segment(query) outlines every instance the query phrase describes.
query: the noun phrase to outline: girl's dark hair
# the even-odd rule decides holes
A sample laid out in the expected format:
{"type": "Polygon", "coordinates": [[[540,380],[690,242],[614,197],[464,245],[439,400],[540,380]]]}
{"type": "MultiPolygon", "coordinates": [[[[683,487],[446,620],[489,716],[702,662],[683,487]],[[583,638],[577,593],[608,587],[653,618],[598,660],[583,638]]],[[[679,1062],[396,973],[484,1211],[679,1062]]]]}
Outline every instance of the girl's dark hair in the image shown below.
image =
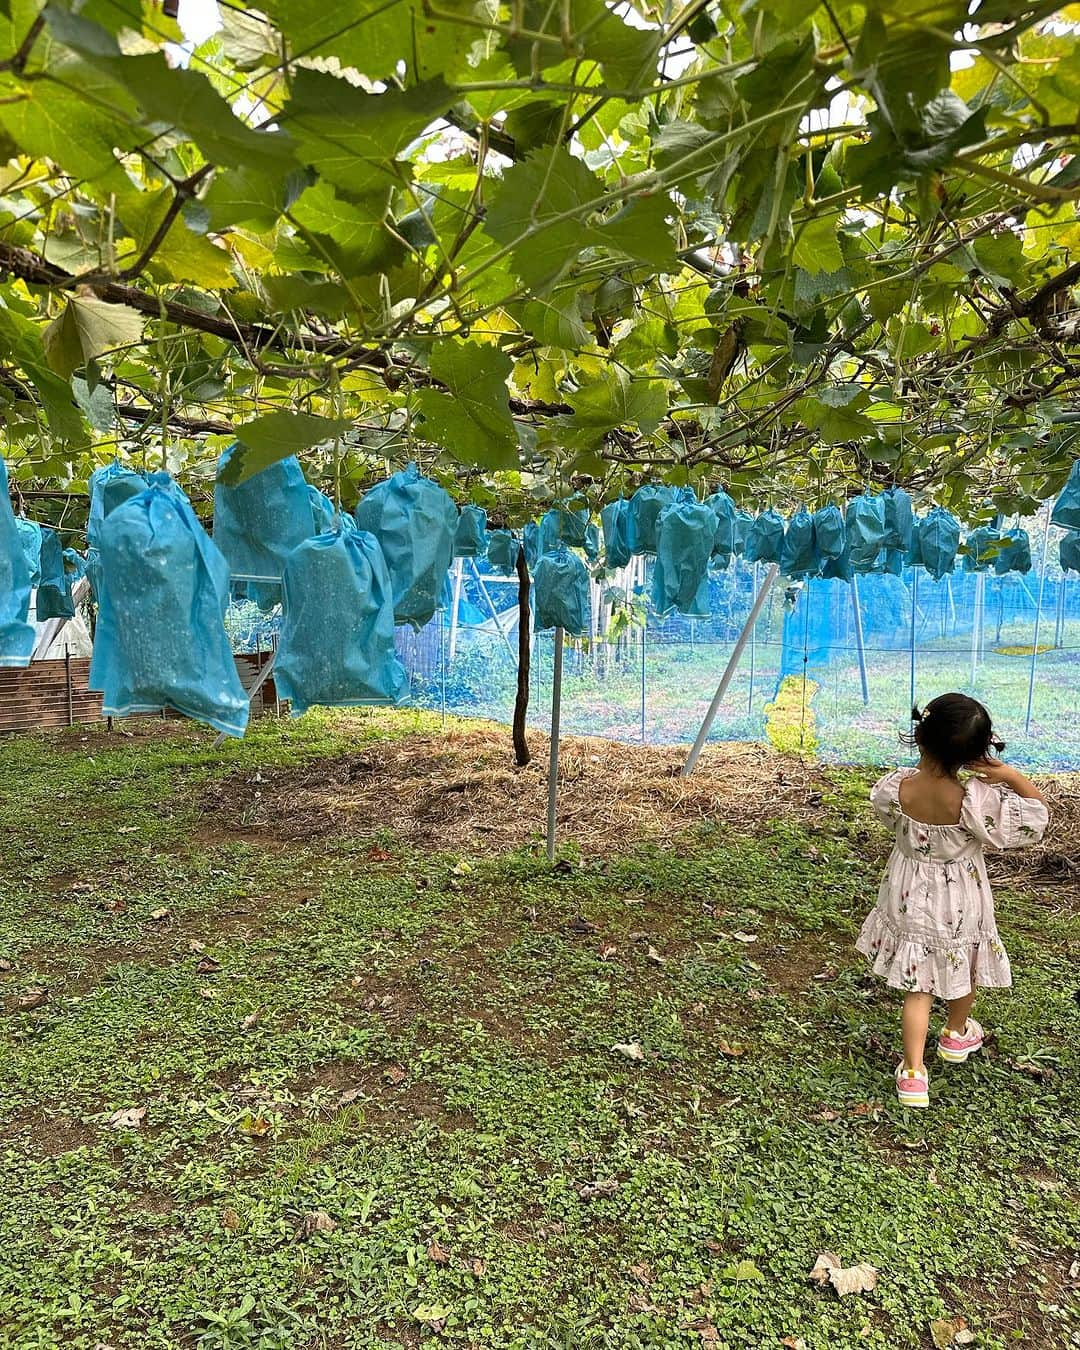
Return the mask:
{"type": "Polygon", "coordinates": [[[906,744],[915,747],[942,766],[945,771],[950,773],[986,757],[991,750],[999,753],[1005,749],[1005,743],[995,737],[989,711],[976,700],[960,693],[948,693],[933,699],[922,712],[916,707],[912,708],[913,732],[901,738],[906,744]]]}

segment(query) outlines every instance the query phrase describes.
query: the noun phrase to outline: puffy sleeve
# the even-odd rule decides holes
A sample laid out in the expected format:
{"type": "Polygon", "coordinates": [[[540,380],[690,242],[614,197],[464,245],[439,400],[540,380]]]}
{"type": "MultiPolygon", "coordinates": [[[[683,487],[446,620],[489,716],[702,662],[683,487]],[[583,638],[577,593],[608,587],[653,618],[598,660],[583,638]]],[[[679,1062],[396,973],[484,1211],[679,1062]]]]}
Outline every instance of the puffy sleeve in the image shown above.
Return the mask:
{"type": "Polygon", "coordinates": [[[986,847],[998,850],[1015,849],[1040,842],[1050,819],[1047,807],[1040,800],[1021,797],[1003,784],[988,784],[974,777],[967,785],[961,822],[976,839],[986,847]]]}
{"type": "Polygon", "coordinates": [[[875,816],[885,825],[895,827],[901,815],[899,799],[899,785],[905,774],[904,769],[897,769],[879,779],[872,788],[870,794],[870,803],[875,816]]]}

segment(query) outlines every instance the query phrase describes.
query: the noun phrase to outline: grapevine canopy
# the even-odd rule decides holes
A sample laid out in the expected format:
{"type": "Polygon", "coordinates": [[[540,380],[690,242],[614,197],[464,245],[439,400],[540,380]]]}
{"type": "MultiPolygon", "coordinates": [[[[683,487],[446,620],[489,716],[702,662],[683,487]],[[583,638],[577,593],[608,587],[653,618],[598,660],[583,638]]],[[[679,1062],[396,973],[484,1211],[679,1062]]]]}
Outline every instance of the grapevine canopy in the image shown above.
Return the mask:
{"type": "MultiPolygon", "coordinates": [[[[153,0],[0,0],[0,400],[15,491],[73,493],[114,453],[184,473],[197,494],[211,483],[218,453],[239,436],[241,474],[297,449],[312,479],[343,494],[411,457],[470,497],[516,519],[540,502],[582,487],[595,503],[651,473],[759,501],[811,500],[894,479],[964,514],[1025,511],[1060,486],[1080,444],[1071,408],[1078,385],[1080,134],[1080,8],[1019,0],[684,0],[558,0],[262,0],[260,7],[221,3],[219,31],[196,47],[153,0]]],[[[62,516],[65,498],[41,495],[42,515],[62,516]]]]}

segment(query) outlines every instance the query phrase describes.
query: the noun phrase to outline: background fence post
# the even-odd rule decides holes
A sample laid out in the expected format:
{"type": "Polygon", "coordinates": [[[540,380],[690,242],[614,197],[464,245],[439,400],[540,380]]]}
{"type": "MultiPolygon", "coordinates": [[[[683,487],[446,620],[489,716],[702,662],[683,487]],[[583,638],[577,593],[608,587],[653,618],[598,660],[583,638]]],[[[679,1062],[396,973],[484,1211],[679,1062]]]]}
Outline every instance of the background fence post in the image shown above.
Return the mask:
{"type": "Polygon", "coordinates": [[[561,714],[561,693],[563,662],[564,630],[556,627],[554,637],[554,647],[548,791],[547,830],[547,856],[549,863],[555,860],[559,747],[561,714]]]}

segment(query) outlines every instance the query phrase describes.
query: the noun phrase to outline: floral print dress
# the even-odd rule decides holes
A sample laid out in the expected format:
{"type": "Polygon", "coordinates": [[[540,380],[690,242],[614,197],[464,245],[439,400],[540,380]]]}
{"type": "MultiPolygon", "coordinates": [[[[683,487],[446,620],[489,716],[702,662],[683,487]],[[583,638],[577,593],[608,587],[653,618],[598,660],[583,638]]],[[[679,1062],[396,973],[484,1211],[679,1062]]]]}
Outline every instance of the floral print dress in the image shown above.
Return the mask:
{"type": "Polygon", "coordinates": [[[1005,987],[1012,983],[1008,957],[998,934],[984,859],[984,849],[1004,850],[1040,841],[1048,823],[1048,811],[1041,801],[1023,798],[1002,785],[990,785],[974,777],[967,783],[960,820],[956,825],[926,824],[904,814],[899,798],[900,783],[916,769],[898,769],[879,780],[871,790],[871,805],[878,818],[895,831],[895,843],[881,884],[876,906],[865,921],[855,946],[871,961],[874,972],[896,989],[932,994],[948,1000],[965,996],[974,986],[1005,987]]]}

